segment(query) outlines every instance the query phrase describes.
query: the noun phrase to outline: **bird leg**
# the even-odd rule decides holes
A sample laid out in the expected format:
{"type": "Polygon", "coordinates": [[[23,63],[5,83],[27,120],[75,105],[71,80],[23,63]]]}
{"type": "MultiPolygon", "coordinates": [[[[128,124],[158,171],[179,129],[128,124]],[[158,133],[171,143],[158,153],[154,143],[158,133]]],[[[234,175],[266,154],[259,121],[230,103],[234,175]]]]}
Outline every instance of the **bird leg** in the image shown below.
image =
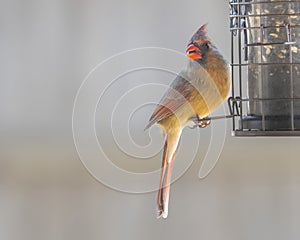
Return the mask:
{"type": "Polygon", "coordinates": [[[193,117],[190,119],[195,125],[191,127],[193,129],[197,127],[202,128],[204,128],[208,126],[209,124],[210,126],[211,120],[209,119],[202,119],[197,116],[195,117],[193,117]]]}

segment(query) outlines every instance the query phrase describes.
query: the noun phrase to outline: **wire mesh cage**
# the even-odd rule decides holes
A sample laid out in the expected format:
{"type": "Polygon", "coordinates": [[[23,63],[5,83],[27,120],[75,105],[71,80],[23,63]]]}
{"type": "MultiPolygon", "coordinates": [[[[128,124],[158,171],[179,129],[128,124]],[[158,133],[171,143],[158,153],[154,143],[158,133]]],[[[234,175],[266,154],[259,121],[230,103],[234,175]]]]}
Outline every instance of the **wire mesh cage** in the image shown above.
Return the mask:
{"type": "Polygon", "coordinates": [[[229,101],[230,110],[233,117],[233,135],[238,136],[300,136],[300,45],[299,41],[300,33],[300,1],[292,0],[288,1],[266,0],[262,1],[258,0],[230,0],[231,14],[230,14],[231,48],[232,88],[232,95],[229,101]]]}

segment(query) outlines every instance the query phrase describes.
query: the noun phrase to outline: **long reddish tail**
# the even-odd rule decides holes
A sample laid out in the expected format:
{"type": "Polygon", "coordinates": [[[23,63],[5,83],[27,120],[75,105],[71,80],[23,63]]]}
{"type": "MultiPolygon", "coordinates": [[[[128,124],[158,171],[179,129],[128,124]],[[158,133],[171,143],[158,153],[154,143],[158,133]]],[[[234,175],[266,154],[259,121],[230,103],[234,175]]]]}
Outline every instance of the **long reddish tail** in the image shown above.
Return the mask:
{"type": "Polygon", "coordinates": [[[165,141],[163,157],[162,163],[162,167],[160,180],[160,184],[157,198],[158,210],[158,218],[160,217],[167,218],[168,214],[168,207],[169,201],[170,189],[172,170],[174,159],[181,133],[181,129],[177,131],[172,131],[172,133],[167,133],[166,139],[165,141]]]}

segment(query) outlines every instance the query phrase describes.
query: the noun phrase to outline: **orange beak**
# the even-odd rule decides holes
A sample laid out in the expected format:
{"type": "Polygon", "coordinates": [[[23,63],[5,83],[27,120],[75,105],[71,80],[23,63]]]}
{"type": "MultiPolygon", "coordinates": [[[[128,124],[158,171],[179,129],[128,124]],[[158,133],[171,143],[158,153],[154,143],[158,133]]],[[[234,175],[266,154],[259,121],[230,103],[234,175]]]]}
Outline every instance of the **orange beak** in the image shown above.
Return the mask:
{"type": "Polygon", "coordinates": [[[197,60],[202,59],[202,55],[198,47],[196,47],[192,42],[187,48],[186,52],[188,57],[193,60],[197,60]]]}

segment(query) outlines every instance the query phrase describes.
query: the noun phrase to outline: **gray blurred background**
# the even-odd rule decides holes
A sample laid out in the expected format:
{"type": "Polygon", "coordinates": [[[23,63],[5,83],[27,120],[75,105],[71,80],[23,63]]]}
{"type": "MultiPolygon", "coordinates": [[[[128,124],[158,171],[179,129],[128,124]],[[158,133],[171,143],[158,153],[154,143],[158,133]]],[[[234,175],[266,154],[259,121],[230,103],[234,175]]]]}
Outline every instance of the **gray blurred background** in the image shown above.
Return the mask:
{"type": "MultiPolygon", "coordinates": [[[[109,1],[83,0],[38,1],[2,0],[0,12],[0,182],[0,239],[71,239],[208,239],[212,240],[265,239],[299,239],[300,235],[300,185],[299,138],[234,138],[230,136],[231,124],[228,120],[227,137],[219,162],[211,174],[204,180],[198,179],[198,171],[209,144],[210,128],[202,130],[201,144],[194,162],[184,175],[172,185],[170,212],[167,220],[156,220],[156,192],[141,194],[132,194],[116,191],[98,182],[90,175],[81,162],[75,148],[72,136],[72,112],[75,96],[83,80],[95,65],[113,55],[132,48],[155,46],[172,49],[183,53],[188,39],[200,25],[207,22],[210,35],[223,54],[229,59],[230,53],[230,39],[228,22],[229,8],[227,1],[216,0],[162,1],[113,0],[109,1]]],[[[160,168],[161,152],[148,161],[126,158],[114,159],[112,152],[112,161],[121,168],[137,173],[160,168]]],[[[150,139],[142,128],[153,110],[150,106],[131,128],[137,139],[145,143],[150,139]]],[[[100,138],[110,151],[109,143],[103,134],[100,138]]],[[[150,83],[145,73],[141,82],[150,83]]],[[[161,137],[155,133],[155,141],[162,142],[161,137]]],[[[154,92],[154,98],[160,99],[161,93],[154,92]]],[[[170,76],[161,81],[168,83],[172,80],[170,76]]],[[[98,131],[106,127],[98,124],[98,131]]],[[[178,163],[186,159],[175,159],[178,163]]],[[[155,81],[163,77],[162,73],[155,81]]],[[[186,135],[192,130],[186,130],[186,135]]]]}

